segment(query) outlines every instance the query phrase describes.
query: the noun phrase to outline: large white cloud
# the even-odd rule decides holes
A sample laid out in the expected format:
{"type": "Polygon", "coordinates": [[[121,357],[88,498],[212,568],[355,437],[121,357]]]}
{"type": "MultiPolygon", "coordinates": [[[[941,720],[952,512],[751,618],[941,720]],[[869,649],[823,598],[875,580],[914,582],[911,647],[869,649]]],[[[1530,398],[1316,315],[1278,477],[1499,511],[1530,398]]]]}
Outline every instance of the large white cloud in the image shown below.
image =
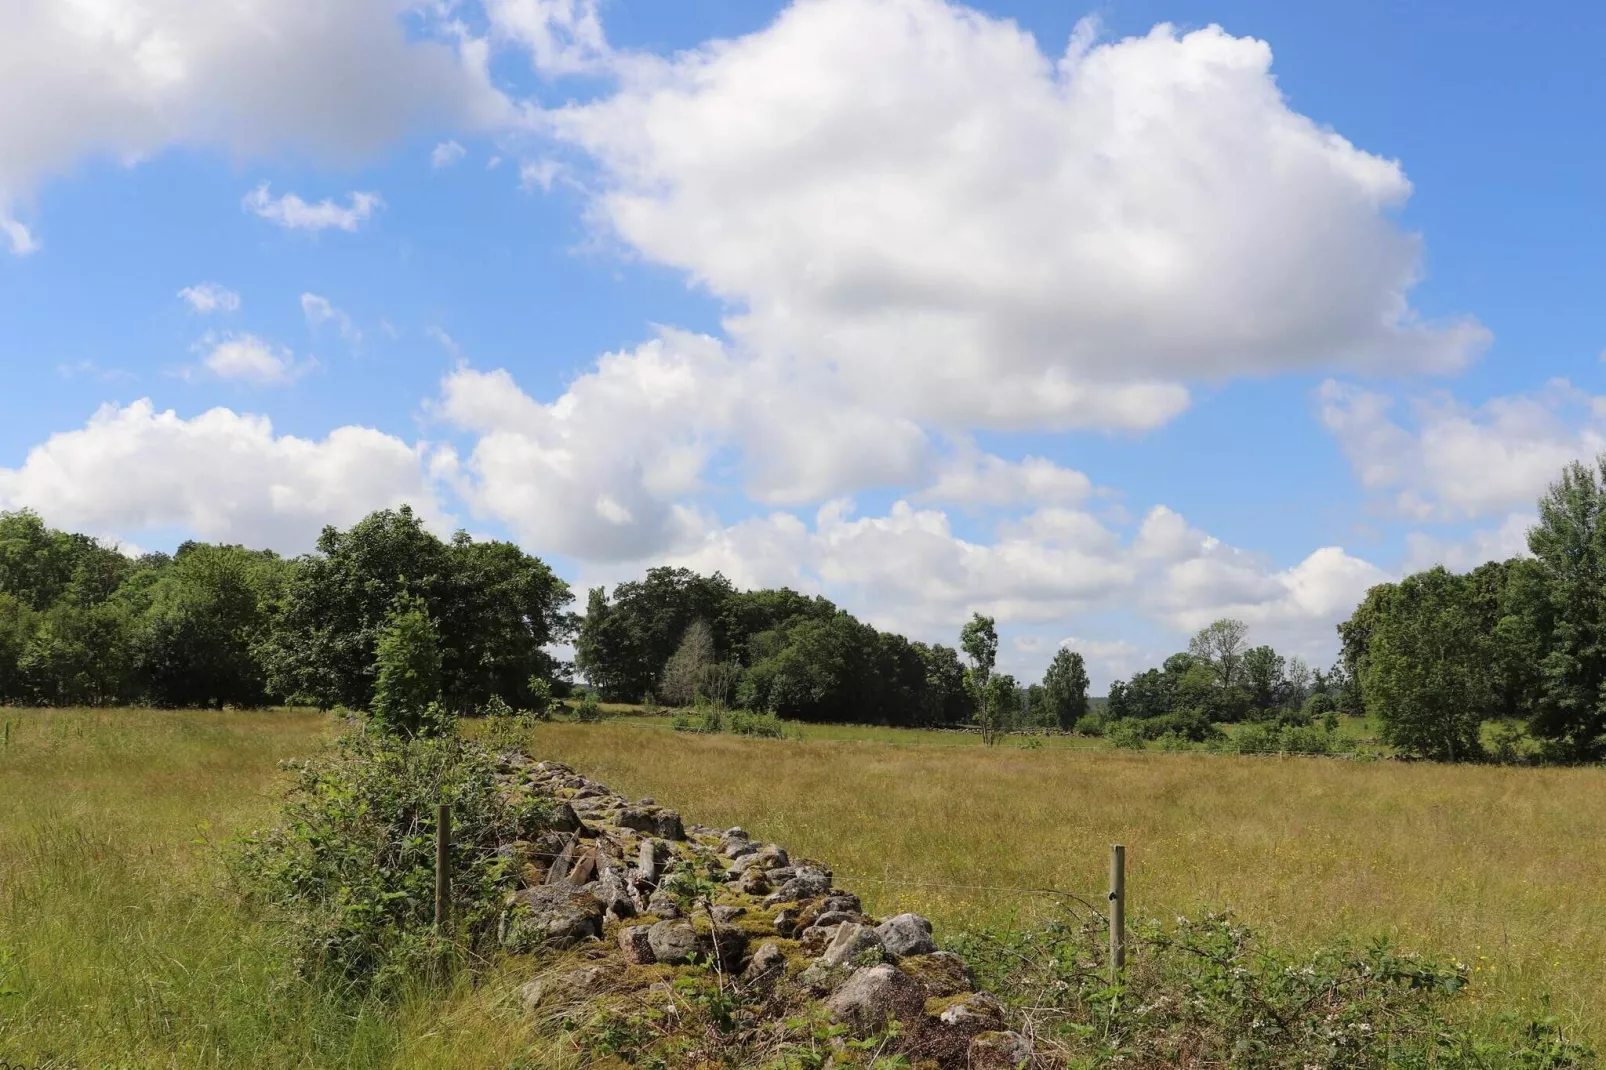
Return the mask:
{"type": "Polygon", "coordinates": [[[481,372],[462,365],[444,380],[437,415],[474,438],[457,471],[456,487],[480,514],[499,520],[542,547],[590,560],[629,559],[673,548],[696,524],[690,499],[705,490],[737,483],[759,503],[808,505],[871,487],[914,488],[922,501],[981,507],[1075,504],[1092,491],[1086,475],[1037,456],[1014,462],[980,451],[965,438],[946,450],[911,419],[870,409],[842,392],[827,378],[740,354],[708,336],[663,329],[658,337],[632,350],[608,354],[549,404],[530,397],[506,371],[481,372]]]}
{"type": "Polygon", "coordinates": [[[487,80],[485,46],[433,14],[437,7],[408,0],[9,0],[0,16],[0,223],[19,252],[34,240],[8,214],[47,177],[65,172],[88,155],[133,162],[177,143],[210,145],[246,155],[287,148],[345,161],[378,149],[422,122],[488,128],[505,120],[509,105],[487,80]]]}
{"type": "Polygon", "coordinates": [[[1225,544],[1188,524],[1178,513],[1157,506],[1145,517],[1133,546],[1135,554],[1149,565],[1151,579],[1141,595],[1145,607],[1183,633],[1190,633],[1221,617],[1237,618],[1260,630],[1263,640],[1304,653],[1331,652],[1334,625],[1348,617],[1367,588],[1393,578],[1384,570],[1333,545],[1316,549],[1292,567],[1278,568],[1260,555],[1225,544]]]}
{"type": "Polygon", "coordinates": [[[1334,381],[1323,383],[1318,395],[1321,420],[1336,437],[1366,489],[1387,495],[1391,508],[1421,521],[1465,520],[1528,510],[1569,461],[1593,458],[1606,449],[1606,398],[1590,396],[1564,380],[1554,380],[1535,393],[1497,397],[1473,407],[1443,395],[1418,399],[1407,406],[1409,417],[1404,424],[1394,418],[1396,403],[1391,396],[1334,381]]]}
{"type": "Polygon", "coordinates": [[[641,255],[679,268],[737,309],[728,324],[739,342],[760,352],[829,368],[857,399],[889,399],[902,416],[949,425],[1002,427],[1155,426],[1186,406],[1186,379],[1334,364],[1384,370],[1457,369],[1486,337],[1474,323],[1426,327],[1407,303],[1419,270],[1419,242],[1390,218],[1411,189],[1398,163],[1371,155],[1287,107],[1270,73],[1270,47],[1211,28],[1182,35],[1163,25],[1147,36],[1094,46],[1084,32],[1061,57],[1048,56],[1018,26],[939,0],[797,0],[766,30],[658,60],[638,56],[617,65],[622,85],[615,95],[546,115],[552,131],[599,162],[594,215],[641,255]]]}
{"type": "Polygon", "coordinates": [[[141,400],[126,406],[105,405],[80,429],[55,434],[29,452],[20,467],[0,469],[0,508],[34,507],[54,526],[136,539],[141,532],[181,530],[209,540],[242,542],[293,553],[309,549],[323,524],[348,525],[374,509],[410,503],[439,529],[446,524],[425,469],[422,449],[371,428],[340,427],[319,441],[275,433],[269,419],[217,408],[186,419],[141,400]]]}

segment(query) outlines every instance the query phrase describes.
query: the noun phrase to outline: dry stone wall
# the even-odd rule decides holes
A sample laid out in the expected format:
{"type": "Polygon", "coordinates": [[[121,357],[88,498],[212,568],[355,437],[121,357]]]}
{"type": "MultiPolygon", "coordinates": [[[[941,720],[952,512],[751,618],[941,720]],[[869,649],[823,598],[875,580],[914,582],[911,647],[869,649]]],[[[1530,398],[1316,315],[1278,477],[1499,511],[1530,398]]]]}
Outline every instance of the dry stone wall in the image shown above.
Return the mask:
{"type": "Polygon", "coordinates": [[[757,841],[741,828],[716,829],[684,824],[680,815],[649,798],[631,800],[559,763],[508,755],[502,764],[505,790],[549,799],[556,813],[552,828],[540,837],[503,848],[524,884],[507,902],[499,937],[508,953],[535,955],[535,962],[569,964],[526,985],[522,997],[532,1010],[602,992],[655,996],[673,991],[664,970],[707,971],[755,996],[754,1005],[825,1017],[858,1036],[883,1036],[917,1066],[949,1070],[1029,1067],[1034,1062],[1027,1038],[1006,1028],[1004,1010],[994,998],[976,990],[969,970],[959,957],[939,949],[929,921],[913,913],[878,919],[865,913],[858,896],[836,887],[828,864],[792,856],[780,845],[757,841]]]}

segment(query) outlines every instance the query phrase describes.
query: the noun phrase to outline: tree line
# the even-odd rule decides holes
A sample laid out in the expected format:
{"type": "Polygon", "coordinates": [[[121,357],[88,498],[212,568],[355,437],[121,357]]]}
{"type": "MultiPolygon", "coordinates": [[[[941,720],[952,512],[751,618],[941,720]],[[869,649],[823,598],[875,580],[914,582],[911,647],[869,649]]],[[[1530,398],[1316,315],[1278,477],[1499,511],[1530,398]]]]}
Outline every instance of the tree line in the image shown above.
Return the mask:
{"type": "Polygon", "coordinates": [[[721,574],[705,576],[683,568],[651,568],[642,579],[591,590],[576,642],[576,666],[605,699],[627,702],[648,701],[684,707],[699,702],[765,712],[802,721],[919,726],[1061,724],[1068,727],[1085,712],[1087,677],[1080,655],[1063,650],[1043,683],[1022,689],[1011,676],[994,672],[997,642],[993,621],[979,615],[965,628],[959,648],[916,641],[872,627],[826,599],[785,589],[738,590],[721,574]]]}
{"type": "Polygon", "coordinates": [[[1589,465],[1570,463],[1538,502],[1538,522],[1527,531],[1528,556],[1489,562],[1462,574],[1438,566],[1371,589],[1349,619],[1339,626],[1344,660],[1354,679],[1366,711],[1379,721],[1386,741],[1415,756],[1448,760],[1524,757],[1551,761],[1597,761],[1606,755],[1606,456],[1589,465]],[[1498,729],[1484,737],[1491,721],[1498,729]]]}
{"type": "Polygon", "coordinates": [[[1118,725],[1140,738],[1151,740],[1171,735],[1199,743],[1220,735],[1217,725],[1250,722],[1282,727],[1307,726],[1320,721],[1330,723],[1337,713],[1357,708],[1346,668],[1340,663],[1327,672],[1311,668],[1301,657],[1280,655],[1271,645],[1248,646],[1248,625],[1236,619],[1220,619],[1197,632],[1187,650],[1170,655],[1159,667],[1146,669],[1111,684],[1105,704],[1075,725],[1083,734],[1104,734],[1118,725]]]}
{"type": "Polygon", "coordinates": [[[347,530],[324,528],[314,552],[293,558],[234,545],[186,542],[174,552],[129,557],[89,536],[53,530],[31,511],[0,512],[0,702],[62,706],[137,703],[176,707],[258,706],[286,702],[368,709],[373,700],[379,637],[402,616],[424,613],[438,641],[440,698],[458,712],[476,708],[494,695],[515,704],[527,701],[535,689],[562,683],[562,667],[546,648],[573,635],[569,587],[542,562],[507,542],[473,540],[463,532],[445,541],[427,531],[409,508],[374,512],[347,530]]]}

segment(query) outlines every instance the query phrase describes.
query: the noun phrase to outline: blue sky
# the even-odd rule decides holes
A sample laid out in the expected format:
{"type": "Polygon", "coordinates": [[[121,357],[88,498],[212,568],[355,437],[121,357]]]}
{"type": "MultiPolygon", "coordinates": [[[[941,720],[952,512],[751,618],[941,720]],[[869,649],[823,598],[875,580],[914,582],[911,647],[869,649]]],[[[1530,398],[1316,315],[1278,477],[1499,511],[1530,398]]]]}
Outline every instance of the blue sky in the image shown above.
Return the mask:
{"type": "Polygon", "coordinates": [[[1600,77],[1592,55],[1606,12],[1501,5],[995,2],[964,8],[937,0],[646,3],[630,0],[464,0],[460,3],[146,0],[103,6],[25,0],[0,57],[0,507],[36,507],[53,523],[154,549],[194,536],[305,551],[321,525],[410,500],[439,527],[515,539],[583,587],[670,562],[824,592],[878,624],[948,642],[972,609],[1000,617],[1006,667],[1032,678],[1062,641],[1087,653],[1098,685],[1162,656],[1214,615],[1243,617],[1257,639],[1326,664],[1334,627],[1369,584],[1439,561],[1458,567],[1520,551],[1533,500],[1564,461],[1601,450],[1602,259],[1600,77]]]}

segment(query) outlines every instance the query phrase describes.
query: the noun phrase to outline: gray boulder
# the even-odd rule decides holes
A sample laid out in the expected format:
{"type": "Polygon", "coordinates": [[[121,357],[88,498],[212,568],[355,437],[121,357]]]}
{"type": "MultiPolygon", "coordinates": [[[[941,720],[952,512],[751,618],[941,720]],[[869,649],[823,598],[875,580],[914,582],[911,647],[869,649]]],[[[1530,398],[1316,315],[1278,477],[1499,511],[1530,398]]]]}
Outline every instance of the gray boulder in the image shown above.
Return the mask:
{"type": "Polygon", "coordinates": [[[888,963],[858,968],[824,1005],[834,1021],[850,1025],[863,1033],[881,1029],[889,1019],[895,1017],[909,1021],[923,1008],[924,991],[918,982],[888,963]]]}
{"type": "Polygon", "coordinates": [[[545,947],[561,949],[571,947],[584,940],[600,937],[606,907],[597,897],[586,892],[557,885],[544,885],[522,890],[511,895],[500,928],[500,941],[507,950],[522,953],[545,947]]]}
{"type": "Polygon", "coordinates": [[[875,929],[888,953],[901,957],[925,955],[936,952],[938,948],[932,937],[932,925],[926,918],[912,913],[904,913],[888,919],[875,929]]]}
{"type": "Polygon", "coordinates": [[[946,1025],[958,1027],[975,1032],[1003,1030],[1004,1026],[1004,1011],[1002,1005],[992,996],[986,993],[971,993],[946,1006],[939,1014],[940,1021],[946,1025]]]}
{"type": "Polygon", "coordinates": [[[744,973],[744,979],[751,984],[764,983],[778,979],[785,971],[786,957],[780,946],[771,940],[759,945],[744,973]]]}
{"type": "Polygon", "coordinates": [[[833,938],[820,957],[820,961],[828,966],[837,967],[860,964],[863,956],[873,955],[879,959],[883,952],[882,940],[875,930],[855,922],[838,925],[833,938]]]}
{"type": "Polygon", "coordinates": [[[650,965],[656,961],[649,938],[650,926],[637,925],[629,927],[620,927],[617,936],[621,952],[626,961],[634,965],[650,965]]]}
{"type": "Polygon", "coordinates": [[[560,802],[554,808],[548,822],[549,827],[555,831],[569,833],[578,831],[582,826],[581,821],[574,808],[568,802],[560,802]]]}
{"type": "Polygon", "coordinates": [[[676,811],[655,807],[626,807],[619,812],[617,822],[620,826],[668,840],[680,841],[686,838],[680,815],[676,811]]]}
{"type": "MultiPolygon", "coordinates": [[[[818,868],[805,866],[795,868],[792,876],[779,886],[776,891],[766,898],[766,903],[772,904],[819,897],[831,890],[831,877],[827,872],[818,868]]],[[[772,883],[776,880],[775,873],[768,874],[772,883]]]]}
{"type": "Polygon", "coordinates": [[[967,1053],[969,1070],[1016,1070],[1031,1065],[1033,1050],[1026,1038],[1017,1033],[1006,1031],[992,1031],[979,1034],[971,1040],[967,1053]]]}
{"type": "Polygon", "coordinates": [[[683,919],[658,922],[648,929],[648,942],[656,962],[674,965],[687,963],[701,951],[697,934],[691,922],[683,919]]]}
{"type": "Polygon", "coordinates": [[[521,986],[520,999],[526,1010],[531,1010],[548,999],[559,998],[577,999],[592,994],[608,982],[607,971],[599,967],[583,967],[563,973],[544,975],[521,986]]]}

